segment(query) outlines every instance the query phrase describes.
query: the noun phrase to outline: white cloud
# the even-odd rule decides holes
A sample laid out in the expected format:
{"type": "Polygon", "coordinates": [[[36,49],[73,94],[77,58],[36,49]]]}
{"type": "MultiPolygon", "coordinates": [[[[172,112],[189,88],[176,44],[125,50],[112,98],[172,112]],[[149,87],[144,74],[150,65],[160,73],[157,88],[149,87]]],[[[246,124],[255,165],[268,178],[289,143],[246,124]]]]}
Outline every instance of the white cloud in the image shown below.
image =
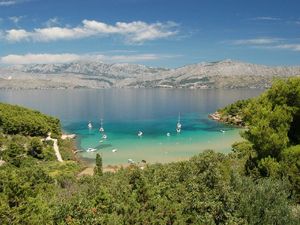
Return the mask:
{"type": "Polygon", "coordinates": [[[20,29],[12,29],[8,31],[7,30],[5,37],[6,39],[8,35],[9,36],[9,40],[13,42],[20,41],[20,40],[24,40],[28,39],[30,35],[26,30],[20,29]]]}
{"type": "Polygon", "coordinates": [[[273,48],[281,49],[285,49],[295,51],[300,51],[300,44],[283,44],[281,45],[273,46],[273,48]]]}
{"type": "Polygon", "coordinates": [[[13,22],[13,23],[17,25],[20,21],[22,18],[23,20],[23,16],[11,16],[13,17],[9,17],[9,20],[13,22]]]}
{"type": "Polygon", "coordinates": [[[287,50],[300,52],[300,45],[299,43],[295,43],[297,39],[274,38],[273,38],[256,38],[252,39],[242,39],[238,40],[224,41],[220,43],[222,43],[234,45],[243,46],[241,47],[249,46],[253,48],[261,49],[278,50],[287,50]]]}
{"type": "Polygon", "coordinates": [[[61,54],[36,54],[14,55],[15,54],[0,57],[0,63],[5,64],[41,64],[62,63],[66,63],[80,60],[99,61],[103,61],[109,63],[114,63],[118,62],[125,63],[130,63],[148,61],[159,60],[169,58],[179,57],[181,55],[174,55],[152,54],[143,54],[121,55],[115,55],[93,54],[76,54],[65,53],[61,54]]]}
{"type": "Polygon", "coordinates": [[[268,21],[277,21],[281,20],[281,18],[266,16],[260,16],[262,17],[257,17],[251,18],[251,20],[255,20],[268,21]]]}
{"type": "Polygon", "coordinates": [[[17,1],[11,0],[5,1],[7,0],[0,0],[0,6],[6,6],[13,5],[17,3],[17,1]]]}
{"type": "Polygon", "coordinates": [[[60,62],[61,63],[65,63],[78,60],[81,58],[78,55],[74,54],[27,54],[25,55],[9,55],[2,57],[1,56],[0,62],[3,64],[35,64],[33,63],[40,64],[47,64],[60,62]]]}
{"type": "Polygon", "coordinates": [[[51,27],[55,26],[60,25],[60,22],[58,18],[56,17],[48,19],[45,23],[46,27],[51,27]]]}
{"type": "Polygon", "coordinates": [[[25,2],[27,0],[0,0],[0,7],[3,6],[9,6],[25,2]]]}
{"type": "MultiPolygon", "coordinates": [[[[106,62],[123,62],[130,63],[144,61],[149,61],[158,60],[162,58],[167,57],[165,56],[154,54],[135,54],[133,55],[97,55],[95,58],[99,60],[106,62]]],[[[93,58],[95,57],[89,57],[89,58],[93,58]]]]}
{"type": "Polygon", "coordinates": [[[274,38],[256,38],[254,39],[244,39],[236,40],[232,41],[232,44],[237,45],[259,45],[272,44],[277,43],[282,39],[274,38]]]}
{"type": "Polygon", "coordinates": [[[125,38],[125,41],[131,43],[142,43],[145,41],[154,40],[168,37],[176,35],[178,32],[178,24],[171,22],[162,23],[158,22],[149,24],[145,22],[139,21],[135,21],[127,23],[125,22],[118,22],[114,25],[110,25],[105,23],[93,20],[83,20],[81,25],[72,28],[55,26],[43,28],[36,28],[32,31],[28,31],[23,29],[16,30],[16,29],[7,30],[5,38],[9,41],[13,42],[24,41],[22,40],[32,41],[47,42],[51,41],[64,40],[79,39],[89,37],[96,36],[119,35],[125,38]]]}

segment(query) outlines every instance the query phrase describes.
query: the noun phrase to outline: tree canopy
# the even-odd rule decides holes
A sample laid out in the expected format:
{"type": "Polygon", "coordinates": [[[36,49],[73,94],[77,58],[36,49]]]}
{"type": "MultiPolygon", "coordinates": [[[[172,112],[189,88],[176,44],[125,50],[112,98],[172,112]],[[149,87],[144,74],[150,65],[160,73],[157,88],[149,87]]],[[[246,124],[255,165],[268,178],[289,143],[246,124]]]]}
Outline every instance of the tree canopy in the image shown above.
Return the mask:
{"type": "Polygon", "coordinates": [[[37,111],[29,109],[19,106],[0,103],[0,127],[3,133],[10,134],[21,134],[27,136],[46,136],[49,131],[57,138],[61,134],[61,128],[59,119],[49,116],[43,114],[37,111]]]}

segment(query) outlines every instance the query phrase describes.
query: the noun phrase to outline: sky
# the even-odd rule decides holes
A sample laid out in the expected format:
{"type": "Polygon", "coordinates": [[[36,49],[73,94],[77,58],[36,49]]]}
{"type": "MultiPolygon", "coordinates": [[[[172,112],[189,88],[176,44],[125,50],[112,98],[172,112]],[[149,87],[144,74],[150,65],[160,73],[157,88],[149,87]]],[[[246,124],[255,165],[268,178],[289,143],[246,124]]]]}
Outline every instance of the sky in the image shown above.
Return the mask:
{"type": "Polygon", "coordinates": [[[0,0],[0,65],[43,63],[65,63],[80,60],[96,60],[108,63],[133,63],[156,67],[163,67],[174,68],[195,63],[216,61],[228,59],[268,65],[300,65],[300,0],[149,0],[0,0]]]}

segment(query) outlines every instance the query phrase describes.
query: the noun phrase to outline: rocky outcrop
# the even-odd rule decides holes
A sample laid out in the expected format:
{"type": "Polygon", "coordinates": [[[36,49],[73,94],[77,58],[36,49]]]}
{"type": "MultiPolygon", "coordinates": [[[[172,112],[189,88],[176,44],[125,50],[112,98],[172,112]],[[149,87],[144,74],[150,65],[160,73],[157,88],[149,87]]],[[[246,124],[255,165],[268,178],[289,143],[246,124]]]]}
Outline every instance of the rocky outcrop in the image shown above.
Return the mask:
{"type": "Polygon", "coordinates": [[[209,118],[210,118],[219,122],[230,124],[235,126],[244,127],[245,127],[245,124],[241,117],[242,116],[236,115],[237,116],[229,115],[224,115],[221,113],[217,111],[215,113],[209,114],[209,118]]]}

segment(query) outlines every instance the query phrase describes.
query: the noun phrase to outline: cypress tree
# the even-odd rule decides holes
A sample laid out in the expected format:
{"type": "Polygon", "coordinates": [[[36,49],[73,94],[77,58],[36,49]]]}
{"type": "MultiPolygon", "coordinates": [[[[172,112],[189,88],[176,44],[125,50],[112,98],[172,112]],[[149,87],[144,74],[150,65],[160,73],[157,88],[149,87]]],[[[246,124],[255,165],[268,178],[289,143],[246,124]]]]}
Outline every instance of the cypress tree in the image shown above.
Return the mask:
{"type": "Polygon", "coordinates": [[[94,175],[102,176],[103,175],[102,162],[102,158],[99,153],[97,153],[96,158],[96,165],[94,169],[94,175]]]}

